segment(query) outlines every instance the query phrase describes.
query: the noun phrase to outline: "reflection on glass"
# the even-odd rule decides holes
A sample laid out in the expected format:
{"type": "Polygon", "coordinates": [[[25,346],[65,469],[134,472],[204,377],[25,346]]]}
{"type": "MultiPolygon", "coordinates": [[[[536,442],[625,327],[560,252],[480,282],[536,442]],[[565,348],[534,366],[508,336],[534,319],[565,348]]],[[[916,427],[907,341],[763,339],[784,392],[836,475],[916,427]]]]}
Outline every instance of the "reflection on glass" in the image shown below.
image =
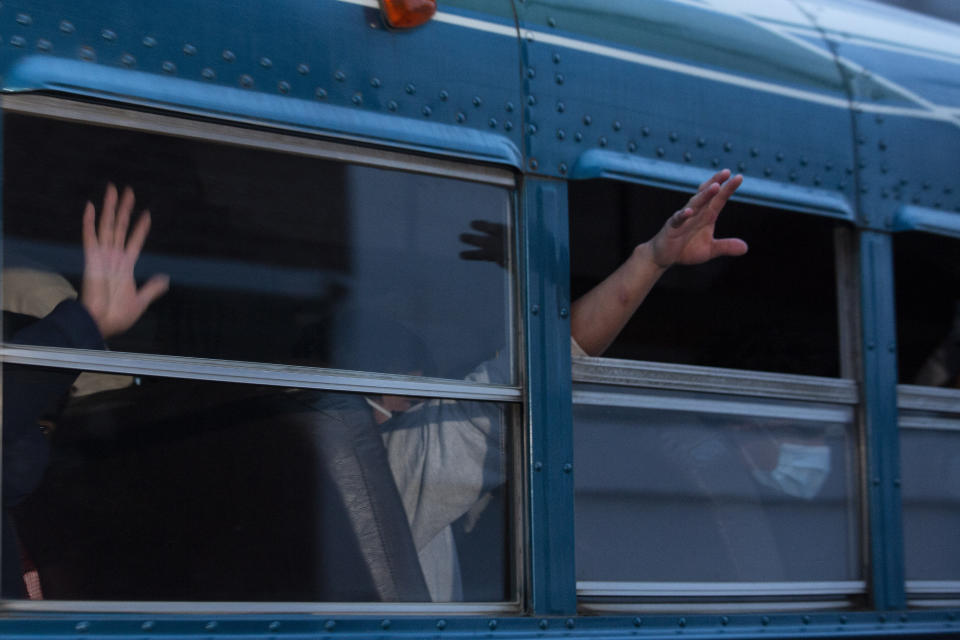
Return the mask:
{"type": "MultiPolygon", "coordinates": [[[[7,365],[4,371],[4,469],[4,572],[26,572],[31,596],[55,599],[250,601],[393,601],[503,600],[510,597],[506,490],[508,407],[496,403],[402,398],[386,393],[363,395],[220,383],[83,374],[74,383],[75,373],[7,365]]],[[[5,581],[5,597],[21,597],[5,581]]],[[[486,375],[495,362],[480,367],[473,375],[486,375]]]]}
{"type": "Polygon", "coordinates": [[[926,417],[916,412],[903,412],[901,418],[900,441],[902,484],[903,518],[907,580],[960,580],[960,556],[957,552],[957,533],[960,529],[960,416],[934,416],[941,424],[939,429],[918,428],[909,424],[918,418],[922,421],[926,417]]]}
{"type": "MultiPolygon", "coordinates": [[[[60,275],[69,289],[78,290],[83,262],[80,241],[80,216],[86,201],[100,203],[106,181],[135,189],[138,209],[150,208],[153,223],[137,274],[169,273],[170,289],[129,332],[110,341],[113,350],[293,364],[460,378],[499,350],[511,351],[509,232],[487,238],[499,260],[465,259],[460,235],[479,225],[508,230],[511,196],[505,188],[437,177],[352,165],[318,159],[8,114],[4,116],[4,271],[29,271],[60,275]]],[[[512,366],[505,383],[515,380],[512,366]]]]}
{"type": "Polygon", "coordinates": [[[789,581],[851,580],[859,577],[853,427],[842,419],[830,421],[771,418],[712,411],[672,410],[589,404],[575,405],[576,507],[577,580],[638,582],[789,581]]]}

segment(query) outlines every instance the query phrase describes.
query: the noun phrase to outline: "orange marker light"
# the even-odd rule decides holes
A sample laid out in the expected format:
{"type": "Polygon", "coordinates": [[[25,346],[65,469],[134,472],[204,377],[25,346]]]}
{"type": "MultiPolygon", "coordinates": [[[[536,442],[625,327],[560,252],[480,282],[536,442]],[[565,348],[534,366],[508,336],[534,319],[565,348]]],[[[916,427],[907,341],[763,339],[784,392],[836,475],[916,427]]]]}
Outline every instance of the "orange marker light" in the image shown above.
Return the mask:
{"type": "Polygon", "coordinates": [[[436,11],[436,0],[378,0],[385,20],[390,27],[398,29],[405,29],[419,26],[429,21],[436,11]]]}

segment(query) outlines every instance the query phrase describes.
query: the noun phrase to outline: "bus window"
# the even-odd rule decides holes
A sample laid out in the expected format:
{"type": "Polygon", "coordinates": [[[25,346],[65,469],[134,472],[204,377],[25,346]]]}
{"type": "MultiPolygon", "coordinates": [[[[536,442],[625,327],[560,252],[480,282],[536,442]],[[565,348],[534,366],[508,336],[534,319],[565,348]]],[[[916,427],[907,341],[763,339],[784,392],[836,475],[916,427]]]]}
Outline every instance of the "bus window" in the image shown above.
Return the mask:
{"type": "MultiPolygon", "coordinates": [[[[742,237],[750,246],[745,257],[720,258],[696,267],[672,267],[660,280],[628,325],[603,357],[573,359],[577,580],[582,604],[603,611],[626,598],[653,609],[667,602],[728,601],[787,597],[844,603],[864,592],[861,568],[855,384],[840,377],[841,324],[838,317],[838,291],[850,296],[837,281],[838,223],[822,218],[732,202],[721,215],[716,237],[742,237]]],[[[571,287],[576,298],[618,265],[636,245],[650,238],[689,196],[664,190],[599,180],[570,185],[571,287]]]]}
{"type": "MultiPolygon", "coordinates": [[[[513,457],[517,408],[522,397],[516,370],[512,243],[513,174],[457,165],[459,178],[446,177],[451,163],[350,147],[340,145],[290,136],[139,113],[127,129],[7,113],[4,117],[3,325],[6,354],[3,385],[3,598],[38,597],[57,600],[506,602],[516,600],[513,457]],[[136,312],[132,325],[109,331],[87,293],[91,282],[115,277],[125,291],[157,273],[169,274],[169,289],[136,312]],[[486,240],[488,261],[465,257],[461,235],[477,228],[498,230],[486,240]],[[136,215],[147,207],[151,211],[149,231],[136,215]],[[183,131],[179,137],[154,133],[152,129],[183,131]],[[34,571],[29,592],[20,573],[34,571]],[[234,146],[216,142],[224,133],[234,146]]],[[[103,119],[126,117],[104,107],[103,119]]]]}
{"type": "Polygon", "coordinates": [[[960,560],[949,542],[960,527],[960,367],[960,263],[960,240],[912,232],[895,236],[894,244],[895,292],[897,320],[899,388],[898,394],[904,536],[908,595],[917,602],[960,593],[960,560]]]}
{"type": "Polygon", "coordinates": [[[111,343],[116,351],[317,366],[390,373],[420,372],[433,377],[462,378],[478,363],[511,346],[511,300],[509,268],[460,258],[460,237],[476,219],[505,227],[510,211],[510,191],[495,186],[280,153],[9,114],[5,125],[4,268],[27,267],[59,273],[78,289],[82,260],[79,243],[79,215],[86,201],[100,202],[107,181],[134,188],[138,207],[151,209],[150,240],[137,267],[142,274],[169,273],[171,288],[137,325],[111,343]],[[415,362],[404,342],[417,343],[426,358],[415,362]]]}

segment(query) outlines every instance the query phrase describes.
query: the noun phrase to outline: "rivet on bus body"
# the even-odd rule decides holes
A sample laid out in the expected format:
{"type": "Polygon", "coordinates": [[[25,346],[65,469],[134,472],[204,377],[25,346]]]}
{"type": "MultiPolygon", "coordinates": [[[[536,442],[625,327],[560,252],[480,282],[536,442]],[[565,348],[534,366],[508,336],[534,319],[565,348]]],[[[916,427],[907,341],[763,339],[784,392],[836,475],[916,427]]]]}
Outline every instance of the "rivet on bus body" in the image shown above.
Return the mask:
{"type": "Polygon", "coordinates": [[[665,151],[663,147],[658,147],[656,150],[656,154],[658,157],[662,157],[665,155],[665,151]]]}
{"type": "Polygon", "coordinates": [[[752,147],[750,150],[750,156],[756,158],[754,157],[758,157],[759,153],[759,151],[756,147],[752,147]]]}
{"type": "Polygon", "coordinates": [[[896,489],[897,488],[901,487],[901,479],[899,478],[894,478],[893,481],[893,485],[896,489]]]}
{"type": "Polygon", "coordinates": [[[772,175],[772,169],[768,167],[765,167],[763,171],[764,175],[768,177],[772,175]]]}
{"type": "MultiPolygon", "coordinates": [[[[89,61],[94,61],[96,57],[94,50],[89,47],[82,47],[80,51],[80,58],[89,61]]],[[[10,41],[13,46],[22,47],[26,45],[25,39],[19,36],[13,36],[10,41]]]]}
{"type": "Polygon", "coordinates": [[[878,114],[875,118],[875,122],[878,124],[883,124],[884,120],[883,116],[879,115],[878,114]]]}
{"type": "Polygon", "coordinates": [[[591,125],[592,121],[592,117],[589,115],[585,115],[583,118],[583,123],[588,126],[591,125]]]}
{"type": "Polygon", "coordinates": [[[150,48],[157,46],[158,42],[154,37],[150,36],[143,37],[142,44],[147,47],[150,48]]]}
{"type": "Polygon", "coordinates": [[[820,177],[819,176],[815,176],[813,179],[813,181],[814,185],[819,186],[821,185],[822,181],[820,177]]]}
{"type": "Polygon", "coordinates": [[[18,13],[15,19],[18,24],[22,25],[27,26],[31,25],[33,21],[31,16],[27,14],[23,13],[18,13]]]}
{"type": "Polygon", "coordinates": [[[37,43],[37,49],[42,52],[48,52],[52,50],[53,46],[49,40],[45,39],[40,39],[37,43]]]}
{"type": "Polygon", "coordinates": [[[211,621],[207,622],[204,628],[208,631],[212,631],[216,629],[218,625],[216,621],[211,621]]]}
{"type": "Polygon", "coordinates": [[[556,73],[558,74],[555,74],[555,83],[558,85],[563,85],[565,80],[564,75],[560,73],[556,73]]]}
{"type": "Polygon", "coordinates": [[[193,45],[188,43],[184,45],[182,50],[184,54],[188,56],[192,56],[197,54],[197,48],[193,45]]]}
{"type": "Polygon", "coordinates": [[[642,619],[639,617],[634,617],[632,621],[632,623],[635,627],[639,627],[642,626],[642,619]]]}
{"type": "Polygon", "coordinates": [[[536,170],[537,169],[539,165],[538,161],[534,158],[535,159],[530,159],[529,164],[530,168],[534,170],[536,170]]]}
{"type": "Polygon", "coordinates": [[[394,100],[390,100],[387,104],[387,108],[392,112],[393,112],[397,111],[398,107],[398,103],[394,100]]]}
{"type": "Polygon", "coordinates": [[[439,99],[442,101],[446,102],[449,98],[449,93],[445,90],[441,90],[438,95],[439,99]]]}
{"type": "Polygon", "coordinates": [[[795,171],[791,171],[788,177],[791,182],[796,182],[798,179],[798,175],[795,171]]]}
{"type": "Polygon", "coordinates": [[[737,163],[738,171],[742,173],[747,171],[746,170],[746,164],[742,161],[741,161],[737,163]]]}
{"type": "Polygon", "coordinates": [[[691,162],[692,160],[692,154],[689,152],[684,152],[683,157],[684,161],[687,162],[691,162]]]}
{"type": "Polygon", "coordinates": [[[565,138],[565,131],[562,129],[557,129],[556,134],[557,139],[562,140],[565,138]]]}
{"type": "Polygon", "coordinates": [[[488,628],[491,630],[496,630],[496,629],[498,625],[498,621],[494,619],[491,619],[488,623],[488,628]]]}
{"type": "Polygon", "coordinates": [[[207,67],[207,68],[202,69],[201,74],[202,77],[207,80],[215,80],[215,71],[211,68],[207,67]]]}
{"type": "Polygon", "coordinates": [[[442,619],[441,619],[436,622],[436,628],[439,630],[443,630],[446,628],[447,624],[446,620],[442,619]]]}
{"type": "Polygon", "coordinates": [[[540,619],[538,623],[538,625],[541,630],[545,630],[548,628],[549,624],[547,620],[545,619],[540,619]]]}
{"type": "Polygon", "coordinates": [[[385,619],[381,621],[380,625],[381,629],[385,630],[389,629],[391,625],[391,621],[389,619],[385,619]]]}
{"type": "Polygon", "coordinates": [[[324,624],[324,629],[327,631],[333,631],[336,627],[336,622],[333,620],[327,620],[324,624]]]}
{"type": "Polygon", "coordinates": [[[675,143],[676,142],[677,142],[679,135],[675,132],[670,132],[669,136],[668,136],[670,141],[675,143]]]}
{"type": "Polygon", "coordinates": [[[515,107],[513,103],[509,101],[505,104],[504,108],[507,113],[511,113],[514,111],[515,107]]]}
{"type": "Polygon", "coordinates": [[[278,82],[278,89],[281,93],[285,94],[289,93],[291,87],[289,83],[285,81],[278,82]]]}
{"type": "Polygon", "coordinates": [[[811,621],[811,617],[808,615],[803,615],[802,620],[803,624],[808,625],[811,621]]]}
{"type": "Polygon", "coordinates": [[[879,140],[878,143],[878,147],[880,151],[885,151],[887,148],[887,143],[883,140],[879,140]]]}
{"type": "Polygon", "coordinates": [[[697,146],[703,148],[706,144],[706,140],[702,137],[698,137],[697,141],[696,142],[697,146]]]}
{"type": "Polygon", "coordinates": [[[494,118],[490,118],[488,124],[490,128],[496,128],[496,127],[498,123],[496,119],[494,118]]]}
{"type": "Polygon", "coordinates": [[[573,468],[573,464],[568,462],[564,464],[562,468],[563,472],[568,474],[572,472],[573,468]]]}
{"type": "Polygon", "coordinates": [[[325,99],[328,95],[326,90],[322,88],[318,87],[315,91],[315,97],[319,99],[325,99]]]}
{"type": "Polygon", "coordinates": [[[575,133],[574,140],[577,142],[581,142],[583,138],[583,136],[582,132],[578,131],[575,133]]]}
{"type": "Polygon", "coordinates": [[[153,629],[155,625],[156,624],[152,621],[144,621],[141,625],[141,630],[145,631],[149,631],[153,629]]]}
{"type": "Polygon", "coordinates": [[[535,472],[539,472],[542,471],[543,466],[542,462],[539,462],[539,461],[534,463],[533,468],[535,472]]]}
{"type": "Polygon", "coordinates": [[[90,622],[82,621],[75,624],[75,630],[79,632],[85,632],[89,630],[90,622]]]}
{"type": "Polygon", "coordinates": [[[555,64],[559,64],[561,62],[561,58],[559,53],[555,53],[552,55],[552,59],[555,64]]]}
{"type": "Polygon", "coordinates": [[[135,65],[136,61],[134,57],[130,54],[123,54],[121,57],[121,63],[126,66],[131,67],[135,65]]]}
{"type": "Polygon", "coordinates": [[[532,123],[527,126],[527,131],[529,135],[535,135],[537,132],[537,126],[532,123]]]}
{"type": "Polygon", "coordinates": [[[866,194],[870,191],[869,190],[867,186],[861,186],[860,191],[860,193],[865,195],[866,194]]]}
{"type": "Polygon", "coordinates": [[[380,88],[382,83],[380,79],[376,77],[370,79],[370,86],[374,88],[380,88]]]}
{"type": "Polygon", "coordinates": [[[424,106],[422,109],[422,114],[426,117],[430,117],[432,114],[432,109],[428,106],[424,106]]]}
{"type": "Polygon", "coordinates": [[[480,96],[474,96],[472,100],[472,104],[476,107],[478,108],[482,106],[483,102],[480,96]]]}
{"type": "Polygon", "coordinates": [[[953,188],[949,186],[945,186],[942,192],[946,195],[951,195],[953,191],[953,188]]]}
{"type": "Polygon", "coordinates": [[[858,135],[857,138],[857,143],[861,145],[865,144],[866,142],[866,137],[862,135],[858,135]]]}
{"type": "Polygon", "coordinates": [[[765,626],[769,625],[771,619],[767,616],[763,616],[761,620],[761,624],[765,626]]]}
{"type": "Polygon", "coordinates": [[[921,198],[918,196],[914,196],[912,199],[912,203],[915,204],[920,204],[921,202],[921,198]]]}
{"type": "Polygon", "coordinates": [[[272,621],[268,626],[268,631],[273,632],[275,632],[279,630],[282,624],[278,621],[272,621]]]}
{"type": "Polygon", "coordinates": [[[799,161],[799,162],[801,166],[805,167],[808,165],[808,161],[806,157],[802,155],[799,161]]]}
{"type": "Polygon", "coordinates": [[[466,118],[465,114],[462,112],[458,112],[455,117],[455,118],[458,123],[462,123],[465,122],[466,118]]]}
{"type": "Polygon", "coordinates": [[[568,167],[566,163],[560,163],[558,167],[559,173],[563,175],[567,174],[568,167]]]}
{"type": "Polygon", "coordinates": [[[310,66],[305,63],[300,63],[297,67],[297,72],[301,75],[308,75],[310,72],[310,66]]]}
{"type": "Polygon", "coordinates": [[[878,617],[878,621],[881,623],[885,623],[887,622],[887,618],[886,614],[879,614],[878,617]]]}
{"type": "Polygon", "coordinates": [[[839,182],[837,186],[837,190],[841,191],[845,190],[847,185],[846,184],[845,182],[839,182]]]}
{"type": "MultiPolygon", "coordinates": [[[[893,353],[897,352],[896,351],[896,345],[893,343],[889,343],[888,346],[888,352],[893,353]]],[[[885,222],[887,227],[892,227],[892,220],[888,218],[885,222]]]]}
{"type": "Polygon", "coordinates": [[[117,33],[109,29],[104,29],[101,33],[101,37],[105,40],[109,42],[115,42],[118,38],[117,33]]]}
{"type": "Polygon", "coordinates": [[[846,175],[853,175],[854,171],[855,170],[851,167],[846,167],[845,170],[846,175]]]}
{"type": "Polygon", "coordinates": [[[512,121],[508,120],[504,122],[504,130],[507,131],[511,131],[513,127],[513,125],[512,121]]]}
{"type": "Polygon", "coordinates": [[[711,165],[714,167],[719,167],[720,165],[720,159],[715,157],[711,159],[711,165]]]}
{"type": "Polygon", "coordinates": [[[601,136],[598,141],[599,146],[604,147],[607,145],[607,141],[606,137],[601,136]]]}
{"type": "Polygon", "coordinates": [[[614,131],[620,131],[622,127],[622,125],[620,121],[615,121],[612,123],[612,127],[614,131]]]}
{"type": "Polygon", "coordinates": [[[721,625],[726,627],[729,623],[729,618],[726,616],[722,616],[720,620],[721,625]]]}
{"type": "Polygon", "coordinates": [[[531,79],[535,78],[536,74],[535,70],[533,67],[529,67],[526,72],[527,78],[531,79]]]}
{"type": "MultiPolygon", "coordinates": [[[[343,82],[346,78],[346,73],[341,70],[337,70],[334,74],[334,79],[339,82],[343,82]]],[[[408,93],[412,93],[409,90],[408,93]]]]}
{"type": "Polygon", "coordinates": [[[629,152],[635,152],[637,149],[637,145],[635,142],[631,141],[629,142],[628,143],[627,148],[629,152]]]}
{"type": "Polygon", "coordinates": [[[530,94],[527,98],[527,103],[530,107],[535,105],[537,101],[535,96],[530,94]]]}
{"type": "Polygon", "coordinates": [[[248,88],[253,86],[254,81],[250,75],[245,74],[240,76],[240,84],[243,86],[248,88]]]}
{"type": "Polygon", "coordinates": [[[868,350],[874,350],[876,346],[874,342],[868,342],[867,347],[868,350]]]}
{"type": "Polygon", "coordinates": [[[725,152],[729,152],[732,151],[732,144],[729,142],[724,142],[723,148],[725,152]]]}
{"type": "Polygon", "coordinates": [[[259,63],[261,67],[267,69],[272,68],[273,64],[271,59],[267,57],[260,57],[259,63]]]}
{"type": "Polygon", "coordinates": [[[234,62],[236,59],[236,55],[230,50],[224,50],[221,55],[224,61],[229,62],[234,62]]]}
{"type": "Polygon", "coordinates": [[[558,113],[563,113],[565,110],[565,105],[562,101],[558,101],[556,105],[556,109],[558,113]]]}
{"type": "Polygon", "coordinates": [[[681,617],[678,621],[677,623],[680,628],[681,626],[681,628],[686,626],[686,619],[681,617]]]}
{"type": "Polygon", "coordinates": [[[565,625],[568,629],[572,629],[575,627],[575,623],[574,619],[570,618],[569,618],[565,621],[565,625]]]}
{"type": "Polygon", "coordinates": [[[649,137],[650,133],[650,128],[646,126],[645,126],[641,128],[641,135],[644,137],[649,137]]]}
{"type": "MultiPolygon", "coordinates": [[[[363,99],[361,93],[355,93],[351,98],[351,102],[356,106],[362,105],[363,99]]],[[[424,107],[424,115],[429,115],[428,107],[424,107]]]]}
{"type": "Polygon", "coordinates": [[[548,17],[547,22],[548,26],[552,27],[556,27],[557,26],[557,22],[555,18],[553,17],[548,17]]]}
{"type": "Polygon", "coordinates": [[[842,615],[838,617],[841,624],[847,624],[845,623],[849,620],[848,619],[846,615],[842,615]]]}
{"type": "Polygon", "coordinates": [[[889,192],[885,189],[884,188],[881,192],[881,197],[884,199],[888,199],[889,197],[889,192]]]}
{"type": "Polygon", "coordinates": [[[777,152],[775,156],[776,161],[781,163],[784,159],[784,154],[781,152],[777,152]]]}
{"type": "Polygon", "coordinates": [[[906,613],[900,615],[899,620],[902,622],[906,622],[908,621],[908,617],[906,613]]]}
{"type": "Polygon", "coordinates": [[[71,34],[75,32],[75,26],[71,22],[64,20],[59,23],[59,30],[63,33],[67,34],[71,34]]]}

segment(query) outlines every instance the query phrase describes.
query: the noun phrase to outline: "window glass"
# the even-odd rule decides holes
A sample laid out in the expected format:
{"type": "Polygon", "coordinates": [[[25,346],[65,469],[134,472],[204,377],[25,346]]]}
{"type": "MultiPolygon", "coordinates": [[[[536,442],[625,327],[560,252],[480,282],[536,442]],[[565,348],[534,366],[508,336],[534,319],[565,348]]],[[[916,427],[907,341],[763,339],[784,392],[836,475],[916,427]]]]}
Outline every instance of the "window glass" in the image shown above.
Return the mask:
{"type": "MultiPolygon", "coordinates": [[[[509,221],[512,193],[501,187],[232,146],[7,114],[4,127],[4,268],[59,274],[74,291],[79,289],[83,260],[80,242],[81,216],[87,200],[99,207],[108,181],[135,189],[137,210],[150,208],[153,226],[137,266],[139,276],[169,273],[170,288],[129,331],[111,341],[112,350],[317,366],[369,371],[460,378],[500,350],[512,355],[509,221]],[[473,231],[473,221],[486,223],[490,261],[463,259],[460,234],[473,231]]],[[[503,384],[516,380],[511,366],[503,384]]]]}
{"type": "Polygon", "coordinates": [[[956,551],[956,532],[960,530],[960,392],[954,397],[959,413],[949,414],[914,411],[900,411],[903,518],[907,580],[944,580],[955,581],[951,591],[960,591],[960,559],[956,551]]]}
{"type": "MultiPolygon", "coordinates": [[[[825,376],[839,376],[838,328],[833,235],[835,223],[824,218],[729,202],[718,222],[717,237],[741,237],[750,245],[746,256],[719,259],[694,267],[674,266],[662,277],[628,325],[604,355],[610,357],[825,376]]],[[[583,294],[625,261],[637,244],[652,238],[670,215],[684,205],[690,194],[603,180],[570,183],[571,286],[574,299],[583,294]]]]}
{"type": "Polygon", "coordinates": [[[644,582],[718,582],[841,581],[859,578],[858,500],[852,408],[823,404],[756,400],[728,396],[643,390],[582,384],[575,390],[576,514],[577,574],[579,581],[644,582]]]}
{"type": "MultiPolygon", "coordinates": [[[[249,385],[82,373],[7,365],[4,376],[5,444],[12,445],[4,453],[4,571],[26,570],[33,586],[30,596],[56,600],[347,601],[505,600],[513,594],[509,555],[507,471],[511,407],[497,403],[392,397],[385,393],[363,395],[249,385]],[[64,396],[50,392],[72,384],[72,392],[64,396]],[[393,407],[390,419],[375,407],[393,407]]],[[[5,596],[16,597],[5,580],[5,596]]]]}
{"type": "Polygon", "coordinates": [[[949,544],[960,524],[960,352],[960,240],[912,232],[898,235],[894,238],[895,292],[897,325],[899,382],[910,387],[902,387],[899,394],[900,448],[906,575],[912,581],[954,581],[947,591],[960,592],[960,566],[955,549],[949,544]]]}

